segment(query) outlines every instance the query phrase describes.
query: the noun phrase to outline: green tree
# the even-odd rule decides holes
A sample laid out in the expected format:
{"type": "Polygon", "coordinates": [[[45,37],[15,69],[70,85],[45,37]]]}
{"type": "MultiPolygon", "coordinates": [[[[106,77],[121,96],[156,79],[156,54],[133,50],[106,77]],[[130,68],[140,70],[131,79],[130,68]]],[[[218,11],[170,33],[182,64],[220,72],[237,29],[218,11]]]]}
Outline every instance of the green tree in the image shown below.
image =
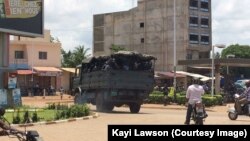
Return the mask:
{"type": "MultiPolygon", "coordinates": [[[[223,58],[227,58],[227,55],[234,55],[236,59],[237,58],[250,58],[250,47],[249,45],[245,45],[233,44],[235,45],[231,45],[224,49],[223,50],[221,56],[223,58]]],[[[233,74],[233,76],[238,77],[240,77],[241,74],[244,74],[245,79],[250,77],[250,69],[246,67],[230,67],[230,74],[233,74]]],[[[226,71],[226,67],[223,68],[223,73],[227,72],[226,71]]]]}
{"type": "Polygon", "coordinates": [[[89,55],[91,54],[87,54],[89,50],[89,48],[85,49],[84,46],[79,45],[78,48],[77,46],[73,52],[73,59],[72,57],[74,64],[74,66],[76,66],[82,63],[83,60],[91,56],[89,55]]]}
{"type": "Polygon", "coordinates": [[[110,49],[112,53],[125,50],[126,49],[117,45],[112,44],[110,49]]]}
{"type": "Polygon", "coordinates": [[[61,49],[62,59],[61,58],[62,62],[61,60],[62,64],[62,67],[73,67],[74,63],[73,64],[72,53],[70,50],[67,52],[65,50],[61,49]]]}
{"type": "Polygon", "coordinates": [[[81,64],[83,60],[91,56],[90,55],[89,53],[88,55],[89,48],[85,49],[84,46],[78,45],[80,46],[75,47],[75,50],[74,48],[73,52],[69,50],[67,53],[65,50],[61,49],[62,57],[62,66],[65,67],[75,67],[80,64],[81,64]]]}

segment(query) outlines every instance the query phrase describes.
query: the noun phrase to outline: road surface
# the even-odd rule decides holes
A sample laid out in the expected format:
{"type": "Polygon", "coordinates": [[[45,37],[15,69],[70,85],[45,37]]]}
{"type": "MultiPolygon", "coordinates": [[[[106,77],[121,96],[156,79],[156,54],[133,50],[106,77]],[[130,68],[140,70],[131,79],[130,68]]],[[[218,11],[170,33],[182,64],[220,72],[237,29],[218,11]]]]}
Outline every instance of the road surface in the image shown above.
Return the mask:
{"type": "MultiPolygon", "coordinates": [[[[152,107],[148,106],[144,106],[141,110],[139,114],[130,114],[128,107],[116,108],[115,107],[114,112],[110,113],[98,113],[99,117],[86,120],[82,120],[71,122],[62,123],[49,125],[40,125],[29,127],[27,127],[27,130],[37,130],[42,137],[43,137],[44,141],[107,141],[107,126],[113,124],[149,124],[172,125],[183,125],[185,118],[185,114],[186,112],[185,108],[181,107],[177,109],[166,106],[165,108],[162,106],[158,106],[152,107]]],[[[209,115],[204,124],[209,125],[226,125],[237,124],[244,125],[242,124],[250,125],[250,121],[249,117],[239,117],[236,121],[232,121],[228,119],[226,111],[217,111],[212,108],[207,110],[208,114],[209,115]]],[[[13,141],[17,139],[5,137],[0,137],[0,141],[13,141]]],[[[95,110],[95,107],[91,106],[91,110],[95,110]]],[[[226,109],[225,107],[220,109],[226,109]]]]}

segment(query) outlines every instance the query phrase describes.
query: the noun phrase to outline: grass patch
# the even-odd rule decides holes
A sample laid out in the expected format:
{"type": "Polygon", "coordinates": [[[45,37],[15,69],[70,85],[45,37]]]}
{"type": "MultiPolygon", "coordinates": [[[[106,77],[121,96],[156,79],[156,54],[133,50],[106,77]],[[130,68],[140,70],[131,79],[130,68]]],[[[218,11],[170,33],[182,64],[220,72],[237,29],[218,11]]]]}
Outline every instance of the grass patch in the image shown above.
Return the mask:
{"type": "MultiPolygon", "coordinates": [[[[56,111],[56,110],[40,109],[36,111],[37,115],[39,121],[53,121],[55,119],[56,111]]],[[[13,111],[12,110],[10,111],[6,111],[5,115],[4,116],[7,120],[8,122],[13,123],[13,118],[17,116],[17,110],[13,111]]],[[[19,114],[20,120],[23,121],[24,119],[24,115],[26,110],[24,109],[20,109],[19,114]]],[[[29,112],[29,117],[32,118],[32,117],[35,112],[34,110],[28,110],[29,111],[28,114],[29,112]]]]}
{"type": "Polygon", "coordinates": [[[53,104],[43,109],[39,108],[23,107],[21,107],[13,109],[7,109],[5,114],[4,116],[9,123],[17,124],[32,123],[43,121],[53,121],[61,119],[67,119],[71,118],[87,116],[91,114],[90,111],[89,107],[85,104],[81,105],[77,105],[79,104],[69,106],[57,104],[53,104]]]}

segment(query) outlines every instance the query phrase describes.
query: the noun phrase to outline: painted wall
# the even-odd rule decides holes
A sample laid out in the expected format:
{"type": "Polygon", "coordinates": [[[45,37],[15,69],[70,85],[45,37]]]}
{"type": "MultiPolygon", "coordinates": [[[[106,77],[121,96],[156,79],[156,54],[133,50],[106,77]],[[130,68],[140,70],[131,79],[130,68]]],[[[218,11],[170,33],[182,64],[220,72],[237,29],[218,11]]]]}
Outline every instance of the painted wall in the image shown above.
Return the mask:
{"type": "MultiPolygon", "coordinates": [[[[61,43],[51,43],[48,37],[49,36],[50,38],[50,34],[44,34],[46,35],[44,39],[40,38],[39,39],[33,38],[21,37],[19,41],[17,36],[16,38],[15,36],[14,40],[11,40],[10,43],[10,49],[9,62],[10,64],[15,62],[17,61],[15,58],[15,51],[24,51],[24,59],[18,59],[18,61],[22,61],[27,63],[31,68],[31,66],[46,67],[56,67],[60,68],[61,66],[61,43]],[[39,59],[39,52],[47,52],[47,60],[39,59]]],[[[49,33],[48,31],[44,33],[49,33]]]]}

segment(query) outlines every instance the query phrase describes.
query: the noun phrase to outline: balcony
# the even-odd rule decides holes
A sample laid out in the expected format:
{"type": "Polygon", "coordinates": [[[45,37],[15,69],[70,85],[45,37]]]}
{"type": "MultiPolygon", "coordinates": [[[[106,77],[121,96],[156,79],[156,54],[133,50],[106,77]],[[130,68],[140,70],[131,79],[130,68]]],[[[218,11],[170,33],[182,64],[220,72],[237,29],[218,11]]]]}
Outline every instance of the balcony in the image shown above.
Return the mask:
{"type": "Polygon", "coordinates": [[[28,60],[26,59],[10,59],[9,66],[10,68],[17,69],[29,69],[28,60]]]}

